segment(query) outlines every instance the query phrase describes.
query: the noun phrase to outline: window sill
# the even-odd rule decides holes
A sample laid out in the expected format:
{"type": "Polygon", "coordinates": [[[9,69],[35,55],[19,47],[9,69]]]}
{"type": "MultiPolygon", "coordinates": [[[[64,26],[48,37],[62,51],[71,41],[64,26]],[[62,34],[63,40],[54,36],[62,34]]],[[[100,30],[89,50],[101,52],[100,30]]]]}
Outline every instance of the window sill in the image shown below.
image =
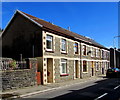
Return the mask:
{"type": "Polygon", "coordinates": [[[96,72],[99,72],[101,70],[96,70],[96,72]]]}
{"type": "Polygon", "coordinates": [[[86,55],[81,55],[84,56],[88,56],[86,55]]]}
{"type": "Polygon", "coordinates": [[[62,74],[59,76],[68,76],[70,74],[62,74]]]}
{"type": "Polygon", "coordinates": [[[82,72],[87,74],[89,72],[82,72]]]}
{"type": "Polygon", "coordinates": [[[80,53],[75,53],[73,54],[78,55],[80,53]]]}
{"type": "Polygon", "coordinates": [[[67,56],[67,52],[61,52],[61,54],[66,54],[67,56]]]}
{"type": "Polygon", "coordinates": [[[50,50],[46,50],[46,52],[54,53],[54,51],[50,50]]]}
{"type": "Polygon", "coordinates": [[[97,57],[90,57],[94,59],[95,58],[97,57]]]}

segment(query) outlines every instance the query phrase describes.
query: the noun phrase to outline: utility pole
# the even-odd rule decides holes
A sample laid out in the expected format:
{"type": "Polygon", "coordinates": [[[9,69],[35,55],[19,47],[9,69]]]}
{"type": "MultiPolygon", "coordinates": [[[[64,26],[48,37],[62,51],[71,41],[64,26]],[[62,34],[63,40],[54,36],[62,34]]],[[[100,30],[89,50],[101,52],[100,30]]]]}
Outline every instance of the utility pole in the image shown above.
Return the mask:
{"type": "Polygon", "coordinates": [[[115,42],[115,38],[120,37],[120,36],[114,36],[113,43],[114,55],[114,68],[116,68],[116,53],[115,42]]]}

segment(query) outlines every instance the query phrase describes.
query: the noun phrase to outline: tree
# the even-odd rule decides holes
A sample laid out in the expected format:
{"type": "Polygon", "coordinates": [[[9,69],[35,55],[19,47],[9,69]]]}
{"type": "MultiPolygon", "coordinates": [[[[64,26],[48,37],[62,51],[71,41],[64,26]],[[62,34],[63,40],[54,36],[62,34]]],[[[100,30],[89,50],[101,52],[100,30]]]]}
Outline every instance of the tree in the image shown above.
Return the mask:
{"type": "Polygon", "coordinates": [[[4,30],[0,28],[0,32],[2,32],[4,30]]]}

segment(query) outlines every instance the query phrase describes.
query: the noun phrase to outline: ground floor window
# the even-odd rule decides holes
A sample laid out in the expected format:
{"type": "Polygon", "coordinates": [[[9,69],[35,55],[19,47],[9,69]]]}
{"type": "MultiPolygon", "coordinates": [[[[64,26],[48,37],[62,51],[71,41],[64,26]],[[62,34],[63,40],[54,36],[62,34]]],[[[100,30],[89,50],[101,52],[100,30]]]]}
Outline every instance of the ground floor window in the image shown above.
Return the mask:
{"type": "Polygon", "coordinates": [[[67,60],[65,59],[61,59],[61,74],[67,74],[67,60]]]}
{"type": "Polygon", "coordinates": [[[107,64],[107,68],[110,68],[109,63],[108,61],[107,64]]]}
{"type": "Polygon", "coordinates": [[[96,62],[96,71],[100,70],[99,69],[99,62],[96,62]]]}
{"type": "Polygon", "coordinates": [[[83,61],[83,72],[87,72],[87,61],[83,61]]]}

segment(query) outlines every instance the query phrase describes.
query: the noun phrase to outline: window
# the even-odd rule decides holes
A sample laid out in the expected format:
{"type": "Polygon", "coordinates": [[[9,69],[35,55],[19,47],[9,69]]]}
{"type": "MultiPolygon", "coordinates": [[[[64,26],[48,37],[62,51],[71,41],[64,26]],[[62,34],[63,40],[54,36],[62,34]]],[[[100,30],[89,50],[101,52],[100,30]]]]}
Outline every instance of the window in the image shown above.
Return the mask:
{"type": "Polygon", "coordinates": [[[96,69],[98,72],[99,68],[99,62],[96,62],[96,69]]]}
{"type": "Polygon", "coordinates": [[[83,61],[83,72],[87,72],[87,61],[83,61]]]}
{"type": "Polygon", "coordinates": [[[102,49],[101,51],[101,55],[100,55],[102,59],[102,49]]]}
{"type": "Polygon", "coordinates": [[[102,49],[102,58],[104,58],[104,51],[102,49]]]}
{"type": "Polygon", "coordinates": [[[105,51],[104,56],[105,59],[107,59],[107,55],[109,55],[107,53],[109,52],[105,51]]]}
{"type": "Polygon", "coordinates": [[[65,52],[66,52],[66,40],[64,39],[63,38],[61,42],[62,42],[61,50],[65,52]]]}
{"type": "Polygon", "coordinates": [[[96,57],[99,57],[99,49],[96,49],[96,57]]]}
{"type": "Polygon", "coordinates": [[[47,35],[46,40],[46,46],[47,50],[52,51],[53,47],[53,37],[49,35],[47,35]]]}
{"type": "Polygon", "coordinates": [[[93,56],[96,57],[96,49],[94,47],[93,52],[93,56]]]}
{"type": "Polygon", "coordinates": [[[78,54],[78,43],[75,43],[74,46],[74,50],[75,54],[78,54]]]}
{"type": "Polygon", "coordinates": [[[92,58],[94,54],[93,50],[93,47],[91,47],[91,56],[92,58]]]}
{"type": "Polygon", "coordinates": [[[106,57],[108,61],[109,59],[109,52],[107,52],[106,57]]]}
{"type": "Polygon", "coordinates": [[[107,62],[107,69],[111,67],[109,67],[109,62],[107,62]]]}
{"type": "Polygon", "coordinates": [[[67,74],[67,60],[65,59],[61,59],[61,74],[67,74]]]}
{"type": "Polygon", "coordinates": [[[101,50],[99,48],[99,59],[101,56],[100,53],[101,55],[101,50]]]}
{"type": "Polygon", "coordinates": [[[87,46],[83,45],[83,55],[86,55],[86,47],[87,46]]]}

